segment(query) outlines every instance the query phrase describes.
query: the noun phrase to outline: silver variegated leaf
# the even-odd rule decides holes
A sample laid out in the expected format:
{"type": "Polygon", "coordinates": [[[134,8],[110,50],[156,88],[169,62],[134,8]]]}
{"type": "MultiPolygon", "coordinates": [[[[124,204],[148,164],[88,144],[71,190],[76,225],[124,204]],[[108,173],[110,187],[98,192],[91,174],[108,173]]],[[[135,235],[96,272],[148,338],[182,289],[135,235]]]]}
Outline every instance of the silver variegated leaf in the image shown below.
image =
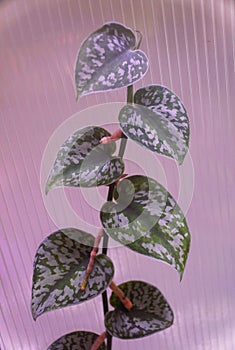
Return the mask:
{"type": "Polygon", "coordinates": [[[94,243],[94,237],[86,232],[72,228],[67,228],[49,235],[40,245],[35,256],[34,265],[31,308],[34,320],[40,315],[47,311],[64,307],[80,303],[95,297],[104,291],[108,286],[113,278],[114,268],[111,260],[106,256],[102,254],[96,256],[93,269],[88,279],[88,282],[85,290],[81,292],[80,287],[84,277],[89,260],[91,250],[94,243]]]}
{"type": "Polygon", "coordinates": [[[189,138],[189,119],[185,108],[180,99],[170,90],[162,86],[152,85],[138,90],[134,96],[134,104],[124,106],[119,115],[119,120],[122,130],[127,136],[150,150],[177,160],[181,165],[188,150],[189,138]]]}
{"type": "Polygon", "coordinates": [[[190,235],[186,220],[183,213],[173,197],[164,187],[155,180],[144,176],[136,175],[124,179],[120,181],[115,191],[114,196],[117,202],[106,202],[101,210],[101,218],[102,224],[107,234],[117,241],[131,249],[139,253],[159,259],[173,266],[179,272],[181,279],[185,267],[190,245],[190,235]]]}
{"type": "Polygon", "coordinates": [[[103,185],[107,185],[117,180],[122,174],[124,170],[124,163],[120,158],[112,155],[114,152],[116,147],[114,142],[106,144],[99,144],[102,137],[111,136],[109,132],[102,128],[93,126],[91,126],[79,130],[72,134],[64,143],[61,147],[49,175],[46,186],[46,194],[51,189],[63,186],[84,187],[93,187],[103,185]]]}
{"type": "MultiPolygon", "coordinates": [[[[76,331],[65,335],[56,340],[54,343],[49,346],[47,350],[90,350],[93,344],[99,336],[95,333],[86,331],[76,331]]],[[[105,350],[107,349],[104,343],[99,347],[99,350],[105,350]]]]}
{"type": "Polygon", "coordinates": [[[75,78],[77,97],[94,92],[115,89],[130,85],[142,78],[146,72],[148,67],[148,60],[145,54],[140,50],[135,50],[136,40],[134,33],[128,28],[118,23],[108,23],[90,35],[83,43],[79,51],[76,64],[75,74],[75,78]]]}
{"type": "Polygon", "coordinates": [[[123,290],[124,294],[130,299],[133,304],[133,308],[129,311],[124,308],[117,296],[112,293],[110,301],[111,305],[116,309],[107,313],[105,317],[105,325],[107,330],[112,336],[124,339],[130,339],[143,337],[165,329],[172,325],[174,317],[172,309],[163,295],[156,287],[141,281],[130,281],[119,285],[119,288],[123,290]]]}

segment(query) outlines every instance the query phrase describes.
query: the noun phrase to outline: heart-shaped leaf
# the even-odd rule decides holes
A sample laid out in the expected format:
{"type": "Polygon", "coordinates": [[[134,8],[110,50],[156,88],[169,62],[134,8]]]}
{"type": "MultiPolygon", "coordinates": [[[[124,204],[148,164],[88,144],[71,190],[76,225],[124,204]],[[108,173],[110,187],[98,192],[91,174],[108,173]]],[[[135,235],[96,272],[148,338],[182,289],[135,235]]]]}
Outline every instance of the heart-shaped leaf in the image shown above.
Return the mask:
{"type": "Polygon", "coordinates": [[[89,260],[91,250],[94,243],[94,237],[86,232],[72,228],[67,228],[49,235],[40,245],[36,253],[34,264],[33,282],[32,291],[32,300],[31,305],[33,318],[35,319],[44,312],[80,303],[95,297],[104,291],[108,286],[113,278],[114,268],[111,260],[103,254],[96,256],[93,269],[88,279],[88,282],[85,290],[81,292],[80,287],[84,277],[89,260]]]}
{"type": "Polygon", "coordinates": [[[110,136],[110,133],[104,129],[99,127],[91,126],[78,130],[69,137],[60,148],[46,184],[46,194],[51,189],[63,186],[86,187],[91,187],[109,184],[116,181],[122,174],[124,170],[124,164],[120,157],[112,156],[115,150],[115,143],[113,142],[106,144],[99,144],[102,137],[110,136]]]}
{"type": "Polygon", "coordinates": [[[134,104],[124,106],[119,115],[119,121],[123,131],[127,136],[150,150],[177,160],[181,164],[184,159],[188,149],[189,137],[189,122],[186,110],[179,98],[171,91],[163,86],[153,85],[138,90],[134,96],[134,104]]]}
{"type": "Polygon", "coordinates": [[[133,308],[129,311],[124,308],[117,296],[112,293],[110,301],[111,305],[116,309],[107,313],[105,317],[105,325],[107,330],[112,336],[124,339],[130,339],[143,337],[165,329],[171,326],[174,318],[172,309],[160,291],[155,287],[145,282],[139,281],[130,281],[119,285],[119,288],[123,290],[124,294],[130,299],[133,304],[133,308]]]}
{"type": "Polygon", "coordinates": [[[163,186],[153,179],[143,176],[134,175],[121,180],[116,189],[114,195],[116,202],[106,202],[101,210],[101,218],[102,224],[107,234],[117,241],[131,249],[145,255],[153,257],[164,261],[173,266],[180,274],[181,279],[184,270],[190,245],[190,233],[183,213],[172,196],[163,186]]]}
{"type": "MultiPolygon", "coordinates": [[[[73,350],[71,349],[78,350],[90,350],[93,344],[96,340],[98,337],[98,335],[92,332],[84,331],[76,331],[78,332],[73,332],[69,334],[67,334],[56,340],[54,343],[49,346],[47,350],[73,350]]],[[[104,343],[99,347],[99,350],[105,350],[107,349],[104,343]]]]}
{"type": "Polygon", "coordinates": [[[83,43],[79,51],[76,64],[75,74],[75,78],[77,97],[98,91],[102,91],[120,88],[130,85],[142,78],[146,72],[148,67],[148,60],[145,54],[140,50],[135,50],[136,44],[136,40],[135,36],[131,30],[120,24],[116,23],[108,23],[90,35],[83,43]]]}

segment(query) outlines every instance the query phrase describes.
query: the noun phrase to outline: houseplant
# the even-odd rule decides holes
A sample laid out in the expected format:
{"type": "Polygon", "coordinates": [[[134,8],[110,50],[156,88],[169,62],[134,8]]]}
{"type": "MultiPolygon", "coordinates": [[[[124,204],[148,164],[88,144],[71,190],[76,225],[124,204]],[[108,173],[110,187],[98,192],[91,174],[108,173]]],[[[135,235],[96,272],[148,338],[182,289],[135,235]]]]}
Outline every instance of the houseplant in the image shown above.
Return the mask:
{"type": "Polygon", "coordinates": [[[189,139],[189,123],[186,110],[179,98],[171,91],[165,87],[157,85],[149,85],[134,92],[134,83],[141,79],[146,72],[149,64],[147,56],[139,48],[142,37],[138,31],[135,36],[133,31],[118,23],[107,23],[88,37],[83,43],[78,54],[75,72],[77,99],[92,93],[127,87],[127,104],[120,110],[118,118],[120,127],[112,135],[102,127],[88,126],[73,133],[60,148],[46,184],[46,193],[55,188],[64,186],[81,187],[108,186],[107,201],[100,210],[101,228],[96,237],[77,228],[63,228],[49,235],[40,245],[36,253],[34,265],[31,308],[34,319],[48,311],[84,302],[101,294],[105,316],[103,333],[99,335],[89,331],[77,331],[63,336],[50,345],[48,349],[112,349],[112,337],[127,339],[140,338],[167,328],[172,325],[174,316],[171,307],[158,288],[143,281],[128,281],[118,286],[113,282],[114,264],[107,255],[109,236],[129,249],[165,262],[173,266],[182,278],[190,246],[190,234],[184,214],[171,194],[159,183],[154,179],[140,175],[125,176],[123,156],[129,138],[151,151],[169,157],[182,164],[188,149],[189,139]],[[109,286],[112,290],[110,303],[114,310],[110,311],[106,291],[109,286]],[[117,155],[115,142],[121,138],[120,148],[117,155]],[[102,253],[98,255],[99,245],[102,239],[102,253]]]}

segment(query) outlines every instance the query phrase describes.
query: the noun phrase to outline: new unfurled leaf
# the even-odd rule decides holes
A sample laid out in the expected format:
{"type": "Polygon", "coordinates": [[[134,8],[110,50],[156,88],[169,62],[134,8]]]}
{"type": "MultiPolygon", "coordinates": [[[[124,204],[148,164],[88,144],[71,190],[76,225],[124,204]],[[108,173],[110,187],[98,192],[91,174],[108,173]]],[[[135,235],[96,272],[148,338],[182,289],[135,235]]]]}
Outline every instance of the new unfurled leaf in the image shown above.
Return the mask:
{"type": "Polygon", "coordinates": [[[34,265],[31,308],[34,320],[40,315],[47,311],[64,307],[80,303],[95,297],[104,291],[108,286],[113,278],[114,268],[111,260],[106,256],[102,254],[96,256],[94,265],[91,273],[88,279],[87,285],[84,291],[79,290],[84,277],[89,260],[91,250],[94,243],[94,237],[87,233],[77,229],[71,228],[67,228],[49,235],[40,245],[35,256],[34,265]]]}
{"type": "Polygon", "coordinates": [[[119,288],[123,290],[125,296],[129,298],[133,304],[133,308],[129,311],[124,308],[117,296],[113,292],[110,299],[111,305],[116,309],[107,313],[105,317],[105,325],[107,330],[112,336],[124,339],[130,339],[143,337],[165,329],[172,325],[174,316],[171,308],[167,301],[159,290],[155,287],[145,282],[139,281],[130,281],[119,285],[119,288]]]}
{"type": "Polygon", "coordinates": [[[124,178],[118,185],[114,193],[115,202],[106,202],[101,209],[101,218],[102,224],[107,234],[117,241],[131,249],[145,255],[153,257],[164,261],[173,266],[180,274],[181,279],[185,267],[190,245],[190,235],[186,220],[183,213],[173,197],[164,187],[155,180],[144,176],[137,175],[124,178]]]}
{"type": "Polygon", "coordinates": [[[79,130],[72,134],[64,143],[60,148],[46,184],[46,194],[51,189],[64,186],[83,187],[93,187],[103,185],[107,185],[117,180],[122,174],[124,170],[124,163],[120,158],[112,155],[115,150],[115,143],[113,142],[106,144],[100,144],[100,140],[104,137],[110,136],[109,132],[102,128],[93,126],[91,126],[79,130]]]}
{"type": "MultiPolygon", "coordinates": [[[[90,350],[92,346],[98,337],[99,336],[95,333],[86,331],[76,331],[78,332],[73,332],[65,335],[56,340],[54,343],[49,346],[47,350],[90,350]]],[[[106,350],[106,347],[104,343],[99,347],[99,350],[106,350]]]]}
{"type": "Polygon", "coordinates": [[[118,23],[108,23],[90,35],[83,43],[79,51],[76,64],[75,74],[75,78],[77,97],[94,92],[115,89],[130,85],[142,78],[148,67],[148,60],[145,54],[140,50],[135,50],[136,44],[136,39],[134,33],[128,28],[118,23]]]}
{"type": "Polygon", "coordinates": [[[124,106],[120,112],[119,117],[120,125],[123,131],[127,136],[141,145],[153,151],[175,159],[181,164],[184,159],[188,149],[189,139],[189,122],[186,110],[180,99],[171,91],[163,86],[153,85],[137,90],[134,96],[134,104],[124,106]]]}

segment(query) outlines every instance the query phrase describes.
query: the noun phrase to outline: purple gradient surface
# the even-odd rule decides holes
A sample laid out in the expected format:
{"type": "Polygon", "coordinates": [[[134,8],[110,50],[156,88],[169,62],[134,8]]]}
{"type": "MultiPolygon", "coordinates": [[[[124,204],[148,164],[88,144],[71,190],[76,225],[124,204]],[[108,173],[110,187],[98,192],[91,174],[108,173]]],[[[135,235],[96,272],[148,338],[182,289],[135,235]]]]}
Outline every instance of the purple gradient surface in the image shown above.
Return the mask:
{"type": "MultiPolygon", "coordinates": [[[[50,233],[56,230],[56,226],[46,208],[40,186],[40,172],[44,151],[52,135],[66,119],[90,106],[110,102],[121,102],[125,100],[125,90],[91,95],[75,102],[74,69],[77,52],[84,38],[107,21],[118,21],[143,33],[142,49],[147,53],[151,66],[148,72],[137,87],[155,83],[167,86],[180,96],[189,112],[191,129],[190,152],[194,167],[195,184],[193,198],[187,217],[192,237],[192,245],[183,280],[181,284],[175,271],[165,264],[134,253],[124,247],[109,250],[116,267],[115,282],[120,283],[130,279],[142,279],[157,286],[164,294],[174,310],[175,324],[167,330],[143,339],[132,341],[114,340],[113,349],[136,350],[146,349],[181,350],[235,350],[235,279],[234,225],[235,191],[234,183],[235,167],[234,123],[235,97],[234,54],[235,50],[235,4],[233,0],[185,0],[181,1],[133,0],[122,1],[48,0],[5,0],[0,3],[0,89],[1,146],[0,151],[0,210],[1,252],[0,256],[1,282],[0,344],[1,350],[42,350],[63,334],[79,329],[100,333],[104,330],[102,314],[101,297],[74,307],[47,313],[34,322],[30,310],[32,267],[35,252],[41,241],[50,233]]],[[[84,195],[78,190],[68,189],[65,194],[82,219],[95,227],[99,226],[98,211],[84,201],[84,195]]],[[[181,180],[184,191],[193,183],[191,177],[180,178],[175,163],[162,157],[157,157],[166,174],[169,191],[177,197],[181,180]]],[[[128,173],[142,172],[131,160],[129,153],[128,173]]],[[[103,122],[102,115],[94,115],[94,124],[103,122]]],[[[77,129],[87,120],[78,121],[77,129]]]]}

